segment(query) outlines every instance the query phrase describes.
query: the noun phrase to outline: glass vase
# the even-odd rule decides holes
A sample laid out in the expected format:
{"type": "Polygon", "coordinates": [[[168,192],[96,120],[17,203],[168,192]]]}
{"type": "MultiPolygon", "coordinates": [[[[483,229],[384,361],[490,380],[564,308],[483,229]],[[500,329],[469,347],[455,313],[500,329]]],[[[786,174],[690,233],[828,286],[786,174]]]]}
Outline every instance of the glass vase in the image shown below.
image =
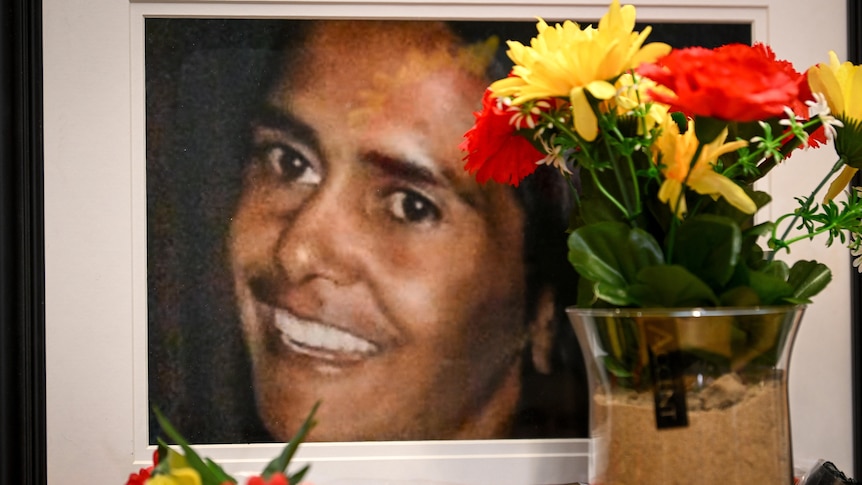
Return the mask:
{"type": "Polygon", "coordinates": [[[712,484],[731,485],[789,485],[794,482],[787,387],[789,359],[793,343],[805,306],[705,309],[589,309],[571,308],[567,311],[586,360],[590,389],[590,429],[591,437],[590,485],[613,485],[655,484],[668,485],[712,484]]]}

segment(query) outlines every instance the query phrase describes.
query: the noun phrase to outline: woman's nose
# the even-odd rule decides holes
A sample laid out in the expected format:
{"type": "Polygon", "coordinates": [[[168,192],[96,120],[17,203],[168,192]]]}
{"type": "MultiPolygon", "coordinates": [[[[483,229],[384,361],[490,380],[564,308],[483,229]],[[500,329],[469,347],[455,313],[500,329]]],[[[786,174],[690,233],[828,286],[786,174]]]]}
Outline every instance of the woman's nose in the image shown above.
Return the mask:
{"type": "Polygon", "coordinates": [[[361,218],[357,202],[349,200],[349,192],[324,188],[315,193],[295,210],[284,216],[275,251],[276,262],[291,283],[298,284],[316,278],[324,278],[340,285],[350,284],[356,277],[357,268],[361,264],[356,250],[361,218]]]}

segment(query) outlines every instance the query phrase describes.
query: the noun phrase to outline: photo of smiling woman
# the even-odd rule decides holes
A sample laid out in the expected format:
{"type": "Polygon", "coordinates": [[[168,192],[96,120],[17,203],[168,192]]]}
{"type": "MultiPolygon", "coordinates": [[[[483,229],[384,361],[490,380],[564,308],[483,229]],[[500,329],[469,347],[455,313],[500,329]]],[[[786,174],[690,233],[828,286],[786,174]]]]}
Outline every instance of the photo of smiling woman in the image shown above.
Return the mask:
{"type": "MultiPolygon", "coordinates": [[[[479,183],[463,169],[462,136],[471,126],[485,86],[509,72],[503,39],[529,40],[535,33],[535,22],[150,19],[146,21],[147,221],[149,398],[193,443],[234,443],[284,441],[292,436],[315,402],[321,401],[311,441],[442,440],[451,439],[570,438],[585,436],[587,409],[582,359],[563,310],[576,299],[576,279],[565,257],[566,203],[569,190],[547,166],[515,187],[479,183]]],[[[150,440],[154,443],[159,429],[151,418],[150,440]]]]}
{"type": "Polygon", "coordinates": [[[301,53],[293,57],[267,98],[265,109],[252,122],[252,155],[230,231],[230,255],[245,338],[251,357],[258,408],[268,430],[278,439],[287,439],[298,427],[307,408],[322,400],[314,440],[339,441],[507,438],[521,397],[524,352],[546,369],[554,316],[554,289],[546,283],[529,292],[525,241],[526,211],[511,187],[478,183],[464,170],[458,140],[472,124],[471,110],[487,85],[485,74],[492,53],[486,44],[463,46],[446,25],[433,23],[332,21],[312,25],[301,53]],[[362,56],[354,55],[356,39],[364,46],[362,56]]]}
{"type": "MultiPolygon", "coordinates": [[[[563,245],[566,220],[558,200],[567,193],[554,176],[536,177],[518,188],[478,182],[463,170],[462,135],[470,128],[488,79],[505,75],[509,65],[499,41],[513,34],[492,35],[505,24],[413,21],[289,21],[147,19],[147,139],[149,382],[150,400],[195,443],[278,441],[289,439],[316,401],[322,402],[311,441],[347,441],[578,437],[585,435],[586,409],[581,361],[562,310],[576,296],[563,245]]],[[[529,39],[534,22],[507,25],[529,39]]]]}

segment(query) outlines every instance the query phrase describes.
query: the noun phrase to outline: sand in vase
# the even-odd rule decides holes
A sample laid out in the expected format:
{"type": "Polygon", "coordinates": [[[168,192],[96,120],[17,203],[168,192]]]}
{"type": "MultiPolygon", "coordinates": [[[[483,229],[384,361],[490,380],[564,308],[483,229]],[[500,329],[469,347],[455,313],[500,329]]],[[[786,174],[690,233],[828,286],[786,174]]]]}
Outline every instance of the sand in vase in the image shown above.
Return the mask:
{"type": "Polygon", "coordinates": [[[690,393],[687,397],[689,426],[680,428],[656,429],[654,398],[652,393],[619,392],[611,395],[599,392],[594,397],[596,422],[607,424],[611,418],[614,426],[595,429],[596,446],[607,446],[606,462],[596,464],[596,483],[604,485],[656,484],[669,485],[711,484],[732,485],[783,485],[792,483],[792,469],[787,405],[786,382],[782,379],[772,379],[744,386],[734,374],[728,374],[698,393],[690,393]]]}

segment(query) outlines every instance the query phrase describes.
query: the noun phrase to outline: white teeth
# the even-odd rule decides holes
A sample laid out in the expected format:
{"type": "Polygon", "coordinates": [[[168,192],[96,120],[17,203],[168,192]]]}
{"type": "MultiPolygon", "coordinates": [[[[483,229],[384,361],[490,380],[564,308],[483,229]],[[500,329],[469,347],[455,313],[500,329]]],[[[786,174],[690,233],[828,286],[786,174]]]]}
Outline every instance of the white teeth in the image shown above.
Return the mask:
{"type": "Polygon", "coordinates": [[[301,319],[288,312],[281,310],[275,310],[275,325],[282,333],[282,339],[284,343],[295,348],[344,353],[355,353],[370,354],[377,351],[377,346],[373,343],[344,331],[312,321],[301,319]]]}

